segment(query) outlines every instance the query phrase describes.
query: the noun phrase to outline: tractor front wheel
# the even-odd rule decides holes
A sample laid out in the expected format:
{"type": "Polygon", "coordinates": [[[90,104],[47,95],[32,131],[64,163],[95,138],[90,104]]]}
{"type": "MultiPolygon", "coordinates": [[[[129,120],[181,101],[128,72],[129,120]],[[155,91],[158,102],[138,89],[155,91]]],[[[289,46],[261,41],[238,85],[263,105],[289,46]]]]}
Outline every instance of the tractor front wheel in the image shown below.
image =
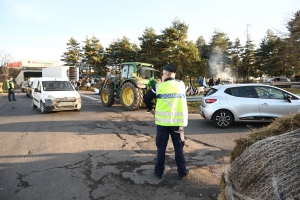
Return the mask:
{"type": "Polygon", "coordinates": [[[139,109],[143,102],[143,93],[141,89],[137,88],[134,84],[130,82],[126,82],[122,87],[120,97],[121,95],[121,103],[124,110],[130,111],[139,109]]]}
{"type": "Polygon", "coordinates": [[[113,105],[114,103],[114,90],[110,87],[106,87],[102,89],[101,94],[101,100],[103,105],[108,107],[113,105]]]}

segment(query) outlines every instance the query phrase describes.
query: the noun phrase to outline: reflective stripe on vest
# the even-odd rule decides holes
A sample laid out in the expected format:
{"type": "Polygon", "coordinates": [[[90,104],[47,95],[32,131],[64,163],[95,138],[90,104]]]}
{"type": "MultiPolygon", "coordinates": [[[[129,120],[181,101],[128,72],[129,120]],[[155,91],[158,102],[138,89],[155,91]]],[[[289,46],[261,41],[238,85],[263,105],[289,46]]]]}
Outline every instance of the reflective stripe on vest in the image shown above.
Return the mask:
{"type": "Polygon", "coordinates": [[[181,81],[173,80],[169,80],[169,81],[158,83],[156,89],[157,99],[155,111],[155,122],[157,125],[168,126],[187,126],[188,122],[188,113],[184,83],[181,81]]]}

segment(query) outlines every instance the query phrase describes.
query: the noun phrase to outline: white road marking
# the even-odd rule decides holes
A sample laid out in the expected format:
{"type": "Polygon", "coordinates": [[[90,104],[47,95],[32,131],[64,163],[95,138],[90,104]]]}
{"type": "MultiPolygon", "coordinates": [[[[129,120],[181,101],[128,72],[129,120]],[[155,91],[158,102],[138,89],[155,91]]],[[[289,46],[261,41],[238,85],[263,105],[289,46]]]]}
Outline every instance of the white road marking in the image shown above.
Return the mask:
{"type": "Polygon", "coordinates": [[[82,97],[85,97],[89,99],[97,101],[102,102],[100,99],[92,97],[93,96],[83,95],[81,94],[82,97]]]}

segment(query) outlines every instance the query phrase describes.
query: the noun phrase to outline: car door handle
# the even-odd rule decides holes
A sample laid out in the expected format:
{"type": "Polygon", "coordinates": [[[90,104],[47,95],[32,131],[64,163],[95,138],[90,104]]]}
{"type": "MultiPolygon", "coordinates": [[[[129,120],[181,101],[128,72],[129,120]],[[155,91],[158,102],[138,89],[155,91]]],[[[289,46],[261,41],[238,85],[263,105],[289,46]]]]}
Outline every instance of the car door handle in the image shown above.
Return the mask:
{"type": "Polygon", "coordinates": [[[263,106],[268,106],[268,103],[262,103],[264,104],[260,104],[263,106]]]}

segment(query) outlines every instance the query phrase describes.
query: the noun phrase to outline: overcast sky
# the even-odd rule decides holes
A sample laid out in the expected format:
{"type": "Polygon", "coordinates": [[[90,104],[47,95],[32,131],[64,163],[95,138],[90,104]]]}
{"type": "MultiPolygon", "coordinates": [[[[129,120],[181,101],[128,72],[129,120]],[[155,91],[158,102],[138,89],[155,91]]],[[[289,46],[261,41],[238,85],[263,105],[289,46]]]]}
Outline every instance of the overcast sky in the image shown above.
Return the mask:
{"type": "Polygon", "coordinates": [[[268,29],[270,29],[277,33],[277,31],[286,32],[286,24],[300,8],[300,0],[182,0],[154,0],[150,1],[136,0],[55,0],[48,1],[40,0],[0,0],[0,49],[11,55],[15,61],[25,59],[55,61],[59,61],[61,56],[66,50],[68,40],[73,36],[82,46],[86,36],[96,36],[104,47],[107,47],[112,41],[125,36],[129,38],[131,42],[139,44],[138,37],[141,37],[145,29],[151,27],[155,29],[157,34],[160,34],[163,29],[172,25],[172,21],[176,18],[189,25],[188,35],[189,39],[195,41],[199,36],[203,36],[208,43],[215,29],[227,34],[233,42],[237,36],[244,46],[246,38],[247,24],[248,26],[248,31],[257,46],[265,35],[268,29]]]}

